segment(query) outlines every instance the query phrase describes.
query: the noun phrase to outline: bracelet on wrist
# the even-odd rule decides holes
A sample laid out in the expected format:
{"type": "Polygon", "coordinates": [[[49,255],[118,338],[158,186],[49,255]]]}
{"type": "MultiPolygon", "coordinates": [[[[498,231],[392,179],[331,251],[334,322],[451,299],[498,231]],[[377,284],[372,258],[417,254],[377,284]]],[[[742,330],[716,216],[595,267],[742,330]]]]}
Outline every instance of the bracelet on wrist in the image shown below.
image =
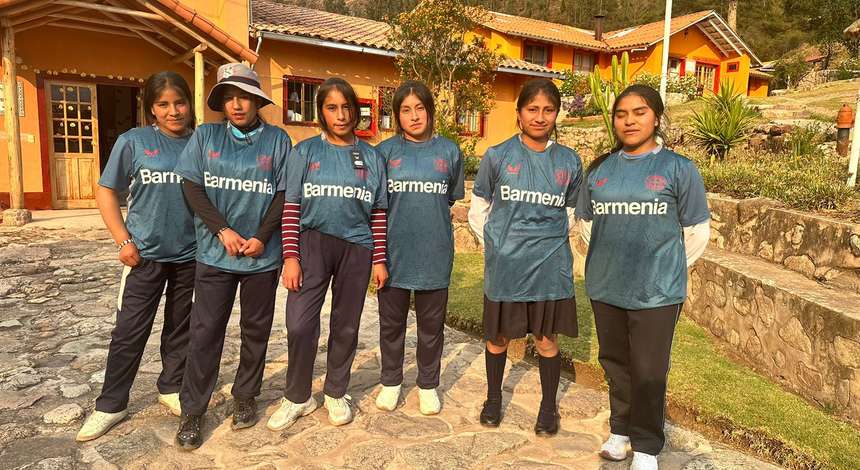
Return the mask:
{"type": "Polygon", "coordinates": [[[215,237],[220,237],[225,231],[230,229],[230,227],[229,226],[225,226],[218,230],[215,235],[217,236],[215,237]]]}
{"type": "Polygon", "coordinates": [[[125,240],[117,244],[117,248],[120,250],[125,246],[129,244],[133,243],[133,239],[130,238],[125,240]]]}

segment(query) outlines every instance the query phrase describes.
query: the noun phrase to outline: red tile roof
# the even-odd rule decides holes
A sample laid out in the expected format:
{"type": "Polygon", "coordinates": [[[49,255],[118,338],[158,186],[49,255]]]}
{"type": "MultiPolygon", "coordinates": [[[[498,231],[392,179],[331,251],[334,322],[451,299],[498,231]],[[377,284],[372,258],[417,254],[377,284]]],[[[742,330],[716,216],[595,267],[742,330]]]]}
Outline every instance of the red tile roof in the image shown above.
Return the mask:
{"type": "MultiPolygon", "coordinates": [[[[648,46],[658,41],[662,40],[664,31],[664,21],[659,21],[605,33],[603,37],[606,44],[610,49],[614,50],[629,49],[635,47],[648,46]]],[[[672,18],[670,25],[671,34],[681,31],[693,25],[715,13],[713,10],[707,10],[672,18]]]]}
{"type": "Polygon", "coordinates": [[[496,12],[487,12],[487,17],[479,22],[482,26],[507,34],[538,40],[568,45],[581,48],[596,50],[602,50],[607,47],[604,43],[595,39],[593,31],[550,22],[496,12]]]}

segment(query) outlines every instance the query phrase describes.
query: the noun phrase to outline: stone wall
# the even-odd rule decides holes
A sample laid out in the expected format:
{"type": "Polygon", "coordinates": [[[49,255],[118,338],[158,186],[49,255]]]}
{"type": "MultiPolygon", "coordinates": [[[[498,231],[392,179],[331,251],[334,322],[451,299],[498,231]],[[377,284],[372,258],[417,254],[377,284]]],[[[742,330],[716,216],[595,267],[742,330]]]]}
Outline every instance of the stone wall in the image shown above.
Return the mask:
{"type": "Polygon", "coordinates": [[[713,218],[711,244],[703,257],[691,268],[685,314],[707,329],[727,346],[732,354],[764,375],[805,398],[837,413],[856,423],[860,423],[860,226],[811,214],[781,208],[777,202],[764,199],[735,200],[717,195],[708,195],[713,218]]]}

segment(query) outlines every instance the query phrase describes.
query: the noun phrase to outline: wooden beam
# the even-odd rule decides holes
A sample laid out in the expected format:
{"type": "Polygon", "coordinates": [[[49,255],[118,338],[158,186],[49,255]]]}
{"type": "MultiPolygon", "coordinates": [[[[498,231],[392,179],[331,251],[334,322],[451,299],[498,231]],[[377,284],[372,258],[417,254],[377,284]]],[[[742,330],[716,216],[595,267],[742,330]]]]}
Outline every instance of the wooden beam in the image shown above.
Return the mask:
{"type": "Polygon", "coordinates": [[[58,22],[54,22],[52,26],[61,28],[81,30],[126,37],[137,38],[138,36],[133,33],[111,28],[104,28],[86,25],[79,25],[70,23],[58,22]]]}
{"type": "Polygon", "coordinates": [[[3,11],[3,15],[9,17],[29,11],[53,3],[54,0],[39,0],[35,1],[31,1],[25,5],[13,8],[3,11]]]}
{"type": "Polygon", "coordinates": [[[707,30],[699,23],[696,25],[701,32],[722,52],[724,56],[728,57],[729,55],[728,53],[707,30]]]}
{"type": "Polygon", "coordinates": [[[28,23],[14,29],[14,33],[19,33],[31,29],[43,26],[51,25],[53,23],[59,21],[54,18],[48,18],[42,21],[32,22],[28,23]]]}
{"type": "MultiPolygon", "coordinates": [[[[176,27],[194,38],[201,43],[205,43],[214,51],[230,62],[239,62],[239,59],[225,52],[220,48],[214,45],[201,35],[190,28],[182,22],[173,18],[172,16],[167,16],[163,18],[176,27]]],[[[158,12],[161,11],[148,0],[135,0],[139,3],[154,12],[158,12]]]]}
{"type": "Polygon", "coordinates": [[[145,18],[157,21],[165,21],[164,17],[156,13],[149,13],[137,10],[100,4],[92,3],[76,0],[54,0],[56,4],[74,6],[91,9],[104,12],[108,12],[132,16],[145,18]]]}
{"type": "MultiPolygon", "coordinates": [[[[80,22],[97,24],[100,25],[105,25],[105,21],[103,19],[87,17],[83,16],[66,14],[49,14],[48,16],[56,18],[72,20],[80,22]]],[[[141,24],[132,23],[119,21],[115,21],[109,26],[126,28],[130,30],[152,32],[151,29],[141,24]]]]}
{"type": "MultiPolygon", "coordinates": [[[[150,36],[150,34],[144,32],[136,29],[131,30],[141,39],[151,44],[171,56],[174,56],[178,53],[160,41],[150,36]]],[[[109,12],[100,12],[113,21],[121,21],[118,16],[109,12]]],[[[136,19],[145,26],[151,24],[139,18],[136,19]]],[[[186,61],[185,64],[193,68],[193,64],[189,61],[186,61]]],[[[157,27],[152,29],[158,31],[157,27]]]]}
{"type": "Polygon", "coordinates": [[[23,209],[23,176],[18,108],[19,109],[17,86],[17,75],[16,71],[14,31],[9,18],[3,17],[0,21],[0,26],[3,30],[2,46],[2,62],[5,105],[4,118],[8,145],[10,209],[23,209]]]}
{"type": "Polygon", "coordinates": [[[204,93],[205,89],[205,65],[203,56],[203,52],[207,47],[205,43],[202,43],[191,51],[194,57],[194,70],[195,74],[194,93],[196,126],[200,126],[204,123],[205,111],[204,93]]]}
{"type": "Polygon", "coordinates": [[[62,12],[76,8],[77,7],[66,6],[62,6],[49,10],[44,10],[25,16],[15,18],[11,25],[17,30],[18,26],[24,23],[35,20],[43,19],[47,16],[56,13],[62,12]]]}
{"type": "MultiPolygon", "coordinates": [[[[150,29],[176,44],[182,51],[193,47],[193,45],[184,41],[164,28],[159,24],[155,24],[145,19],[138,17],[134,18],[134,19],[145,26],[149,27],[150,29]]],[[[122,8],[122,4],[117,2],[116,0],[108,0],[109,4],[122,8]]],[[[105,12],[101,13],[114,20],[118,20],[118,16],[105,12]]]]}
{"type": "Polygon", "coordinates": [[[737,53],[740,57],[741,56],[743,55],[739,48],[737,47],[736,46],[732,40],[730,40],[716,24],[714,24],[713,20],[708,20],[711,25],[726,41],[737,53]]]}

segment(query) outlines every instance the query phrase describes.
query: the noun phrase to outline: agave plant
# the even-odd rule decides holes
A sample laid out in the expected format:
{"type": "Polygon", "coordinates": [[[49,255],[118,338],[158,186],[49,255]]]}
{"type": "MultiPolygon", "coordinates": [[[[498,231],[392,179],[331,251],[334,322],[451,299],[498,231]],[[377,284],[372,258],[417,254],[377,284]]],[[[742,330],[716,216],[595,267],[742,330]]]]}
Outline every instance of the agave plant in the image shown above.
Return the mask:
{"type": "Polygon", "coordinates": [[[724,160],[729,154],[732,148],[737,146],[744,142],[753,129],[756,119],[760,116],[758,111],[748,103],[744,95],[735,91],[732,81],[725,80],[720,83],[719,91],[715,94],[703,97],[704,107],[700,112],[694,112],[690,137],[693,142],[709,154],[711,163],[717,160],[724,160]]]}
{"type": "Polygon", "coordinates": [[[593,102],[601,112],[611,148],[616,145],[616,139],[613,130],[613,125],[611,111],[615,98],[628,86],[629,82],[628,72],[629,64],[629,57],[627,52],[623,52],[620,64],[617,56],[613,55],[611,65],[611,76],[608,82],[604,82],[600,74],[598,65],[595,65],[594,71],[589,77],[589,84],[591,89],[593,102]]]}

